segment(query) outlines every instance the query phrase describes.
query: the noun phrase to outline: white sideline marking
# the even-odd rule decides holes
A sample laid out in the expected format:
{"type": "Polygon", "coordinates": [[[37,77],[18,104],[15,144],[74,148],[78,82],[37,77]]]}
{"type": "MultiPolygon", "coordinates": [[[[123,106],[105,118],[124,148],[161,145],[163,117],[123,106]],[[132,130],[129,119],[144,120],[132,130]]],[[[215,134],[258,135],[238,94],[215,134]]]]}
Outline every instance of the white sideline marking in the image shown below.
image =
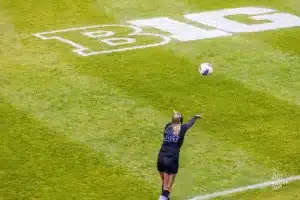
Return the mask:
{"type": "Polygon", "coordinates": [[[296,176],[292,176],[287,178],[274,181],[270,181],[252,185],[250,185],[243,187],[238,188],[224,191],[220,192],[215,192],[210,194],[199,196],[194,197],[188,200],[204,200],[211,199],[217,197],[223,196],[235,193],[243,192],[249,190],[258,189],[267,187],[280,184],[284,182],[284,183],[288,184],[287,183],[296,181],[300,181],[300,175],[296,176]]]}

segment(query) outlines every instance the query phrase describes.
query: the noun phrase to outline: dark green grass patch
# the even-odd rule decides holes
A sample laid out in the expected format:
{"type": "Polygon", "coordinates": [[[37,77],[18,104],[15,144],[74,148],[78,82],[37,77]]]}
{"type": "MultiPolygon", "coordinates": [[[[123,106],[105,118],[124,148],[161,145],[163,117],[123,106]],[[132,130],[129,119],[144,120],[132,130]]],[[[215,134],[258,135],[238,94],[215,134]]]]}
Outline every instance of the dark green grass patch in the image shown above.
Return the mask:
{"type": "Polygon", "coordinates": [[[0,151],[1,155],[0,160],[0,199],[8,200],[23,199],[47,199],[51,200],[60,199],[101,199],[105,200],[134,199],[138,200],[143,199],[154,199],[156,195],[153,187],[135,177],[130,177],[126,170],[108,163],[106,158],[100,152],[96,152],[88,147],[77,142],[74,142],[61,134],[52,131],[43,126],[40,122],[21,112],[15,109],[5,102],[0,105],[1,132],[0,143],[1,146],[0,151]]]}

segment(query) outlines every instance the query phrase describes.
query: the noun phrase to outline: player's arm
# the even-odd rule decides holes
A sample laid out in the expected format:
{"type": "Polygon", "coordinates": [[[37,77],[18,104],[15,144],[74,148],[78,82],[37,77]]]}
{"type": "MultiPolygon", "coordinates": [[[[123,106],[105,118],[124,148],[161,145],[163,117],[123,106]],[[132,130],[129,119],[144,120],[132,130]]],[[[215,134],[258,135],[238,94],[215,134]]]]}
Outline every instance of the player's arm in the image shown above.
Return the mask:
{"type": "Polygon", "coordinates": [[[197,119],[200,119],[202,117],[198,114],[194,116],[187,122],[186,127],[186,129],[188,129],[192,127],[197,119]]]}

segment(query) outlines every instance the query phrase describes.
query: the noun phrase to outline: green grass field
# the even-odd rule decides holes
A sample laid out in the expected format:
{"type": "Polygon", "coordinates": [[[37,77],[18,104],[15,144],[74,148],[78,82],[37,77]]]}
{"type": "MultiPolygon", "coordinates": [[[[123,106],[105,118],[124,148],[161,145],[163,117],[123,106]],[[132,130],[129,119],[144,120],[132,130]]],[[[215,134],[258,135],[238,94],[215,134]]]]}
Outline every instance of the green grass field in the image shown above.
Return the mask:
{"type": "MultiPolygon", "coordinates": [[[[164,16],[185,22],[184,14],[229,8],[250,7],[264,7],[300,16],[300,0],[294,0],[166,0],[162,1],[140,0],[87,0],[83,1],[53,0],[1,0],[0,5],[0,99],[1,134],[0,139],[0,200],[38,199],[61,200],[75,199],[82,200],[158,200],[161,184],[156,168],[156,157],[161,144],[163,127],[170,119],[173,109],[181,111],[186,119],[199,112],[203,113],[204,119],[198,122],[189,132],[181,151],[180,169],[171,196],[171,200],[180,200],[272,180],[275,176],[286,177],[300,175],[300,27],[295,27],[261,32],[239,33],[231,36],[185,42],[173,40],[168,45],[142,49],[83,57],[72,52],[73,47],[62,42],[37,38],[33,34],[47,31],[105,24],[124,24],[130,20],[145,19],[164,16]],[[215,73],[211,76],[201,76],[198,72],[198,63],[213,62],[215,73]]],[[[300,180],[278,188],[270,187],[215,198],[225,200],[300,200],[300,180]]],[[[95,41],[70,34],[67,36],[100,49],[95,41]]],[[[239,17],[240,22],[250,23],[247,18],[239,17]]],[[[146,44],[150,39],[145,37],[141,42],[146,44]]]]}

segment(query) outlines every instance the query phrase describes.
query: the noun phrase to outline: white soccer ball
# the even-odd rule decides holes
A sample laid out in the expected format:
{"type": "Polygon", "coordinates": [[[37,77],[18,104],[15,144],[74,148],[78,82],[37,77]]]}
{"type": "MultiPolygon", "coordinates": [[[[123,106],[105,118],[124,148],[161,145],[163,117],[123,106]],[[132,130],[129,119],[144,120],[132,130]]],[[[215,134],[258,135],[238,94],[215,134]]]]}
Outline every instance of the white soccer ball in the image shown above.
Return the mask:
{"type": "Polygon", "coordinates": [[[199,70],[200,74],[204,75],[205,76],[210,74],[214,71],[213,70],[212,64],[208,63],[203,63],[199,66],[199,70]]]}

